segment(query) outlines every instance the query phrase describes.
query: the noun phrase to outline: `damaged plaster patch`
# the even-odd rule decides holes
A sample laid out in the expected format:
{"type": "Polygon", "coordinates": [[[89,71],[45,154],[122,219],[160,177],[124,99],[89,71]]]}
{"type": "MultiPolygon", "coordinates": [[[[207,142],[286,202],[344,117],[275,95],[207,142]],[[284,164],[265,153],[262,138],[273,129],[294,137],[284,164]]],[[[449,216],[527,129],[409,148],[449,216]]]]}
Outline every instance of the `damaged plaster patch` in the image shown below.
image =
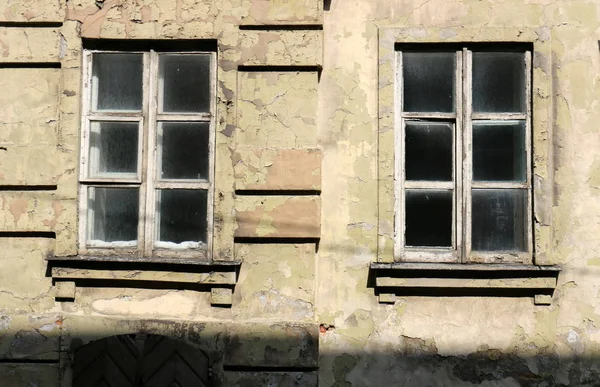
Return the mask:
{"type": "Polygon", "coordinates": [[[573,330],[570,330],[567,336],[567,342],[573,344],[579,341],[579,334],[573,330]]]}
{"type": "Polygon", "coordinates": [[[58,328],[58,325],[55,323],[49,323],[43,325],[39,328],[38,329],[39,331],[48,332],[49,332],[55,329],[56,328],[58,328]]]}
{"type": "Polygon", "coordinates": [[[346,378],[359,362],[357,358],[346,353],[345,353],[340,356],[336,357],[333,362],[333,374],[335,383],[333,384],[336,386],[346,386],[350,387],[352,384],[348,382],[346,378]]]}
{"type": "Polygon", "coordinates": [[[280,315],[288,315],[297,320],[306,320],[314,317],[314,305],[310,302],[300,299],[295,299],[274,289],[270,289],[267,291],[262,291],[251,295],[260,301],[261,308],[260,309],[261,314],[270,315],[277,313],[280,315]]]}
{"type": "Polygon", "coordinates": [[[358,246],[355,250],[355,254],[352,255],[351,258],[346,261],[348,267],[363,267],[368,266],[370,262],[376,261],[376,255],[372,252],[370,247],[362,246],[358,246]]]}
{"type": "Polygon", "coordinates": [[[358,222],[356,223],[352,223],[348,224],[347,228],[349,229],[358,228],[366,231],[370,231],[374,229],[375,225],[364,222],[358,222]]]}
{"type": "Polygon", "coordinates": [[[457,33],[454,29],[441,29],[439,32],[439,37],[442,39],[449,39],[454,37],[458,34],[457,33]]]}
{"type": "Polygon", "coordinates": [[[0,316],[0,331],[5,330],[6,330],[10,327],[11,317],[9,316],[0,316]]]}
{"type": "Polygon", "coordinates": [[[36,355],[45,354],[57,351],[57,342],[45,336],[38,330],[23,330],[17,332],[10,345],[10,355],[15,358],[28,357],[32,355],[36,355]]]}
{"type": "Polygon", "coordinates": [[[28,207],[28,203],[27,199],[22,198],[24,199],[16,199],[12,202],[10,203],[9,208],[10,206],[10,211],[13,217],[15,225],[17,224],[21,216],[25,213],[26,213],[28,207]]]}
{"type": "Polygon", "coordinates": [[[189,316],[194,312],[196,304],[194,297],[186,297],[187,292],[175,291],[167,291],[165,294],[155,297],[144,299],[129,300],[117,298],[115,299],[99,299],[92,302],[91,306],[93,310],[99,313],[109,315],[141,315],[164,316],[189,316]]]}
{"type": "Polygon", "coordinates": [[[59,41],[59,58],[60,60],[64,59],[65,56],[67,51],[68,45],[66,39],[62,33],[58,36],[60,36],[59,41]]]}
{"type": "Polygon", "coordinates": [[[543,26],[536,29],[535,32],[541,42],[544,42],[549,40],[551,36],[551,32],[550,28],[546,26],[543,26]]]}

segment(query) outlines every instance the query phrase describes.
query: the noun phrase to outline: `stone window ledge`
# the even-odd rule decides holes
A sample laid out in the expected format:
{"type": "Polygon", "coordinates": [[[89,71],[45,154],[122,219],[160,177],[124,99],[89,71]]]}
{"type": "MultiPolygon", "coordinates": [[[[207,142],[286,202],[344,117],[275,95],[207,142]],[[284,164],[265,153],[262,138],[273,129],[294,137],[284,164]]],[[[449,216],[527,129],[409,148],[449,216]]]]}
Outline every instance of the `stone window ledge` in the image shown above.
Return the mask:
{"type": "Polygon", "coordinates": [[[374,287],[380,303],[394,303],[397,296],[479,296],[502,297],[533,297],[535,305],[550,305],[561,266],[544,266],[513,264],[451,264],[429,263],[371,263],[369,277],[370,286],[374,287]]]}
{"type": "Polygon", "coordinates": [[[216,306],[230,306],[232,302],[232,296],[242,261],[210,261],[186,258],[180,259],[172,258],[109,256],[86,256],[79,255],[64,257],[48,256],[48,274],[52,277],[55,288],[55,298],[64,301],[74,301],[77,286],[116,286],[155,289],[186,289],[211,292],[211,305],[216,306]]]}

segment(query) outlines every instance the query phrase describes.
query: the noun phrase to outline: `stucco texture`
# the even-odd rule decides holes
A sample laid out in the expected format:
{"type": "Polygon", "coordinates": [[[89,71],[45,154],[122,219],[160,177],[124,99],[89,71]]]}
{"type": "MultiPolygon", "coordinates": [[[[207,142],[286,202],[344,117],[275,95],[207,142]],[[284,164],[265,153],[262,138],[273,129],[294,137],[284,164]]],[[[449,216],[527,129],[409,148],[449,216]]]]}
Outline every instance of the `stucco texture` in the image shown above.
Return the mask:
{"type": "Polygon", "coordinates": [[[343,386],[592,386],[600,384],[600,174],[598,123],[600,119],[600,2],[596,0],[275,0],[59,0],[11,0],[0,5],[0,220],[0,381],[19,387],[25,381],[41,386],[69,385],[72,356],[79,346],[102,337],[140,332],[168,335],[200,347],[210,355],[216,385],[343,386]],[[453,297],[446,294],[397,297],[392,303],[380,303],[370,279],[370,263],[393,261],[394,224],[393,155],[394,74],[381,72],[381,37],[393,30],[394,42],[477,42],[516,41],[533,43],[533,205],[534,263],[562,267],[550,306],[535,305],[532,297],[506,295],[453,297]],[[101,280],[76,281],[74,300],[58,298],[46,257],[77,257],[79,233],[78,173],[80,162],[83,39],[209,39],[216,42],[217,60],[214,221],[212,261],[240,261],[233,286],[217,287],[220,307],[211,301],[211,287],[101,280]]]}

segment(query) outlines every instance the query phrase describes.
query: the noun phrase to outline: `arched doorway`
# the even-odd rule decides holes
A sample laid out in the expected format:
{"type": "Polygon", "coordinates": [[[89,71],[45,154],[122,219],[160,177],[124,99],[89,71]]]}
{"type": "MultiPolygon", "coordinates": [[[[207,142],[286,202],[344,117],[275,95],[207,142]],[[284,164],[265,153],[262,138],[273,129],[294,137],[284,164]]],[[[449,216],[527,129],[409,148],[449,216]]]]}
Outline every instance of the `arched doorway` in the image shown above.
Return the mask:
{"type": "Polygon", "coordinates": [[[133,334],[109,337],[91,342],[79,348],[75,353],[73,368],[73,387],[197,387],[208,386],[209,372],[209,360],[207,355],[201,351],[187,344],[163,336],[144,334],[133,334]]]}

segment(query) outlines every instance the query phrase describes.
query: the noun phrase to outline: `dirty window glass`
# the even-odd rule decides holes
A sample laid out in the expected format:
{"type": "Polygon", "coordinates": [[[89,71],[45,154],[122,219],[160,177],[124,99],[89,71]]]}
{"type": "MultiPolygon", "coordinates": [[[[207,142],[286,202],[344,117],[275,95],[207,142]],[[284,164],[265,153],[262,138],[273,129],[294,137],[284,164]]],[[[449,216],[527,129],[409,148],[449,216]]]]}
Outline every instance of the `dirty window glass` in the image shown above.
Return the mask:
{"type": "Polygon", "coordinates": [[[472,153],[473,157],[473,179],[477,181],[526,181],[525,121],[475,121],[473,125],[472,153]]]}
{"type": "Polygon", "coordinates": [[[452,124],[446,123],[421,121],[423,122],[407,122],[405,130],[406,180],[452,181],[453,163],[452,157],[453,153],[453,133],[452,124]]]}
{"type": "Polygon", "coordinates": [[[197,247],[198,242],[206,242],[207,210],[207,191],[203,190],[166,189],[157,191],[157,219],[159,219],[157,233],[158,247],[197,247]]]}
{"type": "Polygon", "coordinates": [[[140,111],[142,107],[142,101],[143,55],[139,54],[93,53],[92,74],[92,110],[97,111],[105,110],[120,111],[140,111]]]}
{"type": "Polygon", "coordinates": [[[404,111],[409,112],[454,112],[455,108],[454,98],[455,82],[454,76],[455,70],[455,54],[451,52],[404,52],[402,56],[402,65],[404,81],[404,111]]]}
{"type": "Polygon", "coordinates": [[[161,165],[160,175],[162,179],[208,179],[209,153],[208,155],[209,143],[209,123],[164,122],[160,122],[159,141],[161,165]]]}
{"type": "Polygon", "coordinates": [[[518,189],[502,189],[494,190],[474,189],[472,193],[472,249],[478,251],[525,251],[526,245],[525,219],[526,205],[526,190],[518,189]]]}
{"type": "Polygon", "coordinates": [[[473,52],[473,111],[477,113],[482,112],[525,112],[525,58],[524,53],[512,52],[473,52]]]}
{"type": "Polygon", "coordinates": [[[139,125],[138,122],[122,122],[100,121],[92,121],[90,131],[90,175],[100,177],[109,176],[113,174],[118,174],[123,177],[127,175],[135,177],[137,170],[138,146],[139,125]]]}
{"type": "Polygon", "coordinates": [[[453,196],[452,191],[412,190],[406,190],[406,204],[406,246],[413,246],[442,247],[450,247],[452,244],[452,204],[453,196]]]}
{"type": "Polygon", "coordinates": [[[189,113],[210,112],[210,55],[161,55],[159,67],[160,93],[159,98],[161,102],[160,107],[160,111],[174,113],[189,113]]]}
{"type": "Polygon", "coordinates": [[[88,242],[92,245],[100,245],[104,242],[111,242],[115,245],[128,246],[135,246],[137,239],[138,216],[139,206],[139,189],[135,188],[120,188],[88,187],[88,207],[89,211],[88,215],[89,229],[90,233],[88,242]]]}

